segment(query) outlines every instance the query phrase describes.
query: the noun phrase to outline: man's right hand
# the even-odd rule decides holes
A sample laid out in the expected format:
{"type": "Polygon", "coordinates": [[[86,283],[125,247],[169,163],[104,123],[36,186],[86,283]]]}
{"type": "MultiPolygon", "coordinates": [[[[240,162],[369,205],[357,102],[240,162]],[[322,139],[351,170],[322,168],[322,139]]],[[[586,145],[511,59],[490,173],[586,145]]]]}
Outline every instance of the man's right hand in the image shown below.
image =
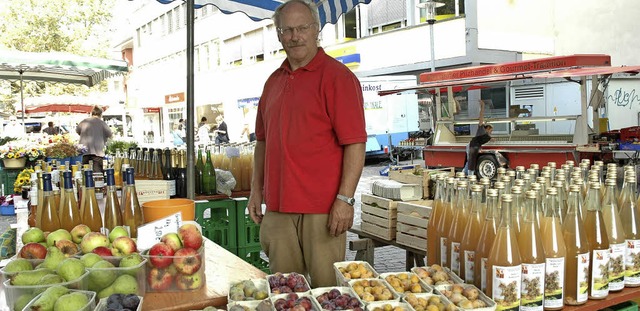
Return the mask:
{"type": "Polygon", "coordinates": [[[263,197],[261,191],[257,190],[252,190],[248,202],[247,207],[249,214],[251,218],[256,224],[260,224],[264,215],[263,215],[261,206],[263,201],[263,197]]]}

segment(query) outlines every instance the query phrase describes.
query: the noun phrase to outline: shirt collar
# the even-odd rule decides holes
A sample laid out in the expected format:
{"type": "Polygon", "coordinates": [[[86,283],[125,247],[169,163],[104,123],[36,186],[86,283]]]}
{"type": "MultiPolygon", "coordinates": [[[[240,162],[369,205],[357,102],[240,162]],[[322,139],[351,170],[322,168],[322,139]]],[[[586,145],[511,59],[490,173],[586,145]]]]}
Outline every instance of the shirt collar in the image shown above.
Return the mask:
{"type": "MultiPolygon", "coordinates": [[[[324,61],[326,53],[324,51],[322,47],[318,47],[318,50],[316,54],[312,60],[305,66],[299,68],[298,70],[302,70],[313,71],[319,68],[324,61]]],[[[282,64],[281,63],[280,69],[284,70],[287,72],[291,72],[291,67],[288,59],[285,58],[285,59],[282,64]]]]}

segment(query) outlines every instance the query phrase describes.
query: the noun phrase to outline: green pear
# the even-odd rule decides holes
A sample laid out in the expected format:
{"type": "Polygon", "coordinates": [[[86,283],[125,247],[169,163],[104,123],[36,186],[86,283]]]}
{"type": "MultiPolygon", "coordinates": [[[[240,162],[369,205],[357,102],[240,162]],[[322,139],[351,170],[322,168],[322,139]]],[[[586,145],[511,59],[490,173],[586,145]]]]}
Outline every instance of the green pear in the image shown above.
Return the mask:
{"type": "Polygon", "coordinates": [[[27,293],[20,296],[16,300],[14,304],[14,310],[23,310],[26,306],[36,295],[31,293],[27,293]]]}
{"type": "Polygon", "coordinates": [[[66,282],[66,281],[62,276],[55,274],[48,274],[44,276],[38,281],[38,285],[53,284],[58,284],[66,282]]]}
{"type": "Polygon", "coordinates": [[[130,275],[126,274],[122,274],[109,286],[98,293],[98,299],[100,299],[108,297],[112,294],[136,294],[138,291],[138,283],[136,278],[130,275]]]}
{"type": "Polygon", "coordinates": [[[56,247],[52,246],[47,249],[47,254],[42,264],[42,267],[53,270],[55,270],[57,267],[66,257],[62,251],[56,247]]]}
{"type": "Polygon", "coordinates": [[[79,292],[73,292],[62,296],[55,302],[54,306],[53,311],[71,311],[82,310],[88,303],[89,305],[89,300],[86,294],[79,292]]]}
{"type": "Polygon", "coordinates": [[[57,300],[62,296],[68,293],[70,291],[66,287],[59,285],[53,285],[45,290],[34,302],[31,306],[31,310],[50,311],[54,311],[54,306],[57,300]]]}
{"type": "Polygon", "coordinates": [[[118,275],[116,272],[115,267],[111,262],[104,260],[95,263],[90,269],[89,268],[90,272],[88,278],[88,289],[91,291],[99,291],[104,289],[111,285],[116,279],[118,275]]]}
{"type": "Polygon", "coordinates": [[[21,271],[10,277],[10,284],[13,285],[23,286],[28,285],[37,285],[40,279],[45,275],[54,273],[51,269],[41,268],[43,269],[39,269],[27,271],[21,271]]]}
{"type": "Polygon", "coordinates": [[[125,273],[129,274],[135,277],[137,277],[139,271],[146,268],[140,264],[145,260],[139,253],[132,253],[127,255],[121,259],[118,266],[121,268],[129,268],[127,269],[123,269],[125,273]],[[136,266],[138,268],[132,268],[136,266]]]}
{"type": "Polygon", "coordinates": [[[57,274],[63,277],[66,281],[70,281],[75,280],[81,277],[85,272],[85,267],[81,260],[76,258],[66,258],[58,265],[56,270],[57,274]]]}
{"type": "Polygon", "coordinates": [[[94,264],[100,261],[104,260],[101,256],[95,253],[89,253],[82,255],[80,259],[87,268],[91,268],[94,264]]]}
{"type": "Polygon", "coordinates": [[[3,271],[5,273],[12,273],[16,272],[23,271],[33,270],[33,267],[31,263],[28,259],[20,258],[16,258],[8,263],[4,268],[3,271]]]}
{"type": "Polygon", "coordinates": [[[67,240],[72,241],[72,237],[68,230],[63,229],[59,229],[57,230],[52,232],[48,234],[46,238],[46,242],[48,247],[53,246],[55,246],[55,242],[61,240],[67,240]]]}

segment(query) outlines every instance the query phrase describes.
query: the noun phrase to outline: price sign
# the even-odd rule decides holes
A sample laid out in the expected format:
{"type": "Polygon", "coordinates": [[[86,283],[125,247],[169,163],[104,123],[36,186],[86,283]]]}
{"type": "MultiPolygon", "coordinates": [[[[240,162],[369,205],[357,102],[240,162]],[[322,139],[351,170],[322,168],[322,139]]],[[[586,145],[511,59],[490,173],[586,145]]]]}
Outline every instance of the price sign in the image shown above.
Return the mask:
{"type": "Polygon", "coordinates": [[[173,232],[177,233],[179,228],[182,224],[182,214],[179,212],[152,222],[147,223],[142,226],[138,227],[138,231],[137,244],[138,250],[150,249],[154,244],[158,243],[164,234],[173,232]]]}

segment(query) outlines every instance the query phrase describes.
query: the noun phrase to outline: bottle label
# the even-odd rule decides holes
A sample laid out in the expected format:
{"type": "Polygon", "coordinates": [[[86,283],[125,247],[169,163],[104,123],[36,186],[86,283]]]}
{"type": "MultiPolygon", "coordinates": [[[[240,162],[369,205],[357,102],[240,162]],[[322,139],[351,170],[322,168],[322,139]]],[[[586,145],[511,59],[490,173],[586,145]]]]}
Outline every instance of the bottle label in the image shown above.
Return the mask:
{"type": "Polygon", "coordinates": [[[481,279],[481,289],[484,293],[486,291],[487,281],[487,266],[488,258],[484,257],[480,259],[481,265],[480,269],[481,279]]]}
{"type": "Polygon", "coordinates": [[[176,195],[176,181],[174,180],[169,180],[169,196],[173,196],[176,195]]]}
{"type": "Polygon", "coordinates": [[[593,250],[591,259],[592,263],[590,286],[590,297],[603,298],[607,296],[609,292],[609,280],[608,276],[609,272],[609,249],[605,249],[603,250],[593,250]]]}
{"type": "Polygon", "coordinates": [[[522,292],[521,311],[530,311],[543,310],[543,292],[545,281],[545,263],[540,263],[538,264],[522,264],[522,287],[521,294],[522,292]]]}
{"type": "Polygon", "coordinates": [[[38,191],[36,187],[36,189],[32,188],[29,192],[30,202],[31,200],[31,205],[37,205],[38,203],[38,191]]]}
{"type": "Polygon", "coordinates": [[[544,303],[544,308],[562,308],[564,301],[563,293],[564,281],[565,257],[559,258],[547,258],[545,270],[544,303]]]}
{"type": "Polygon", "coordinates": [[[584,302],[588,300],[589,276],[589,262],[590,260],[589,253],[577,254],[578,261],[577,262],[577,268],[576,279],[578,292],[575,296],[577,297],[577,303],[584,302]]]}
{"type": "Polygon", "coordinates": [[[618,244],[610,244],[610,248],[609,277],[609,291],[618,291],[624,289],[625,279],[625,263],[626,243],[620,243],[618,244]]]}
{"type": "Polygon", "coordinates": [[[625,284],[635,286],[640,284],[640,240],[626,240],[625,268],[625,284]]]}
{"type": "Polygon", "coordinates": [[[464,252],[465,268],[464,275],[464,279],[466,283],[471,284],[474,282],[475,252],[476,251],[471,251],[465,250],[464,252]]]}
{"type": "Polygon", "coordinates": [[[456,242],[452,242],[451,245],[451,254],[450,263],[451,271],[457,275],[460,275],[460,243],[456,242]]]}
{"type": "Polygon", "coordinates": [[[441,263],[440,263],[442,267],[446,266],[447,260],[447,238],[445,237],[441,237],[440,240],[441,257],[440,259],[441,263]]]}
{"type": "Polygon", "coordinates": [[[492,299],[496,302],[497,306],[496,310],[501,310],[518,311],[520,306],[521,280],[521,265],[511,266],[499,266],[493,265],[491,273],[491,277],[493,278],[492,299]]]}

